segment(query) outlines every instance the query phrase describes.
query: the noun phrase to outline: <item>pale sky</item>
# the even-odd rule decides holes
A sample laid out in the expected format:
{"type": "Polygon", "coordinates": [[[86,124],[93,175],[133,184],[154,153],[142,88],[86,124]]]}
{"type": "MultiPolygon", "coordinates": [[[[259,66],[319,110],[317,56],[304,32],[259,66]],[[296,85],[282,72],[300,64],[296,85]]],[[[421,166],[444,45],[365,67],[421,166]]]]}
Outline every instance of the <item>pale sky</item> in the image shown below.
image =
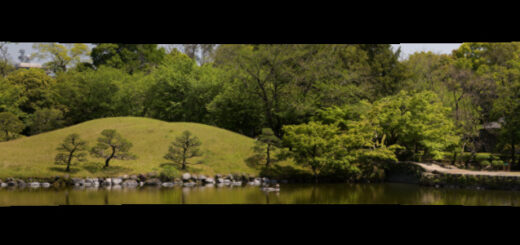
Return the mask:
{"type": "MultiPolygon", "coordinates": [[[[445,54],[449,54],[453,50],[458,48],[462,43],[403,43],[399,44],[391,44],[395,48],[401,47],[401,59],[406,59],[409,55],[415,53],[413,52],[430,51],[436,53],[445,54]]],[[[35,43],[9,43],[8,46],[8,50],[12,61],[18,62],[19,50],[21,49],[25,49],[25,54],[30,56],[30,54],[34,51],[31,46],[35,43]]],[[[36,63],[42,63],[46,61],[35,60],[30,61],[36,63]]],[[[90,48],[94,47],[94,45],[89,45],[90,48]]]]}

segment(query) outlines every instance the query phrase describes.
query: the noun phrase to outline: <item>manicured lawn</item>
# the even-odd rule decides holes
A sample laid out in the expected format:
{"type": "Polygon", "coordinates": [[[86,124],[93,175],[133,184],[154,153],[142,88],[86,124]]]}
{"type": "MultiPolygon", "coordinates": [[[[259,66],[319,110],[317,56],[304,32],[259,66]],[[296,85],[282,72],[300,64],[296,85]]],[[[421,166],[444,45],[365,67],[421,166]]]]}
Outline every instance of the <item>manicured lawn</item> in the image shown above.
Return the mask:
{"type": "MultiPolygon", "coordinates": [[[[138,159],[129,161],[111,160],[109,169],[101,169],[105,160],[88,156],[88,161],[72,166],[70,175],[79,177],[96,176],[102,177],[129,174],[155,172],[160,173],[168,162],[163,157],[166,153],[171,142],[185,130],[189,130],[202,141],[201,151],[205,154],[201,157],[192,159],[193,163],[202,160],[202,164],[192,165],[187,172],[211,175],[218,173],[222,174],[237,173],[258,174],[259,170],[246,165],[245,160],[253,154],[252,147],[254,143],[254,139],[226,130],[204,124],[177,122],[171,123],[147,118],[133,117],[118,117],[93,120],[65,128],[28,137],[21,138],[7,142],[0,142],[0,178],[11,177],[40,177],[61,176],[65,174],[63,166],[54,164],[54,158],[57,153],[56,149],[66,136],[73,133],[79,134],[82,139],[88,141],[90,147],[94,145],[102,130],[107,129],[115,129],[125,138],[134,143],[130,151],[138,156],[138,159]]],[[[290,162],[281,162],[281,165],[293,164],[290,162]]]]}

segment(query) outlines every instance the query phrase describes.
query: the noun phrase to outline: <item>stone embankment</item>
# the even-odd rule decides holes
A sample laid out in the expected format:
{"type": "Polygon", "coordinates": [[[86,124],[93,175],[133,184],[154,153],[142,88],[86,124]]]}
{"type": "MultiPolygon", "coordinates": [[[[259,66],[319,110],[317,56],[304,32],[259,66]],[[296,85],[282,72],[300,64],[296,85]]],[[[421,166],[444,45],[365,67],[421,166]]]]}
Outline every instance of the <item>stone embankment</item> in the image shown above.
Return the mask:
{"type": "Polygon", "coordinates": [[[491,189],[514,190],[520,190],[520,172],[488,171],[476,171],[461,169],[451,166],[443,166],[432,163],[406,162],[401,162],[391,166],[386,171],[386,180],[392,182],[399,182],[414,183],[428,186],[441,187],[465,188],[478,189],[491,189]]]}
{"type": "Polygon", "coordinates": [[[0,179],[0,188],[56,188],[72,186],[78,188],[111,188],[115,189],[126,188],[137,188],[146,186],[163,187],[167,188],[177,186],[191,187],[204,185],[215,186],[242,186],[246,185],[253,186],[265,186],[274,185],[278,183],[287,183],[287,180],[280,181],[272,179],[255,177],[243,175],[225,175],[217,174],[211,178],[204,175],[199,175],[184,173],[181,178],[168,178],[160,176],[155,173],[147,173],[149,174],[129,175],[125,175],[117,177],[103,178],[72,178],[68,176],[58,176],[51,178],[12,178],[0,179]]]}

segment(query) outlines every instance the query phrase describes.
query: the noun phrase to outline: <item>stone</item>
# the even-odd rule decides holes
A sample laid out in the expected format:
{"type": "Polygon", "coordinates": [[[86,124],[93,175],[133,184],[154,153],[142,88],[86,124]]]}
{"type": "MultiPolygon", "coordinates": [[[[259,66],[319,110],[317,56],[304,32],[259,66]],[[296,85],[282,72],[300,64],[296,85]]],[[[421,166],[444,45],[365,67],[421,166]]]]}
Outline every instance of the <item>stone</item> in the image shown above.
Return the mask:
{"type": "Polygon", "coordinates": [[[204,182],[207,177],[204,175],[199,175],[198,177],[198,181],[199,180],[204,182]]]}
{"type": "Polygon", "coordinates": [[[111,186],[112,184],[112,179],[110,178],[106,178],[102,183],[103,186],[111,186]]]}
{"type": "Polygon", "coordinates": [[[232,174],[229,174],[224,178],[230,180],[234,180],[234,178],[232,174]]]}
{"type": "Polygon", "coordinates": [[[216,182],[215,181],[213,178],[206,178],[204,181],[204,183],[212,184],[216,182]]]}
{"type": "Polygon", "coordinates": [[[4,188],[8,186],[8,184],[4,182],[3,181],[0,185],[0,187],[4,188]]]}
{"type": "Polygon", "coordinates": [[[137,175],[132,175],[129,177],[131,180],[135,180],[138,181],[139,179],[137,175]]]}
{"type": "Polygon", "coordinates": [[[183,186],[190,187],[192,187],[196,185],[196,183],[192,182],[187,182],[183,184],[183,186]]]}
{"type": "Polygon", "coordinates": [[[182,176],[182,180],[185,181],[187,181],[191,179],[191,175],[188,173],[184,173],[182,176]]]}
{"type": "Polygon", "coordinates": [[[121,184],[123,180],[120,178],[113,178],[112,180],[112,184],[115,185],[120,185],[121,184]]]}
{"type": "Polygon", "coordinates": [[[136,176],[138,177],[137,178],[141,181],[143,181],[143,182],[147,179],[145,175],[141,174],[140,174],[136,176]]]}
{"type": "Polygon", "coordinates": [[[241,186],[242,184],[242,182],[240,181],[236,181],[232,182],[232,185],[235,186],[241,186]]]}
{"type": "MultiPolygon", "coordinates": [[[[222,178],[218,178],[217,181],[217,183],[223,183],[224,181],[224,179],[222,178]]],[[[228,179],[228,181],[229,181],[229,180],[228,179]]]]}
{"type": "Polygon", "coordinates": [[[29,182],[29,187],[34,188],[39,188],[40,187],[40,183],[38,182],[31,182],[30,184],[29,182]]]}
{"type": "Polygon", "coordinates": [[[123,188],[124,187],[134,188],[138,186],[139,184],[136,180],[128,179],[126,180],[122,183],[123,188]]]}
{"type": "Polygon", "coordinates": [[[172,182],[165,182],[161,184],[163,185],[161,186],[166,187],[173,187],[175,184],[172,182]]]}
{"type": "Polygon", "coordinates": [[[157,178],[151,178],[153,179],[149,179],[145,181],[144,185],[151,186],[159,186],[161,185],[161,181],[157,178]]]}
{"type": "Polygon", "coordinates": [[[93,183],[92,182],[86,182],[83,184],[85,187],[89,187],[93,186],[93,183]]]}
{"type": "Polygon", "coordinates": [[[150,172],[145,175],[149,178],[154,178],[158,176],[159,175],[155,172],[150,172]]]}
{"type": "Polygon", "coordinates": [[[229,179],[224,179],[223,182],[225,185],[230,185],[231,184],[231,180],[229,179]]]}
{"type": "Polygon", "coordinates": [[[216,174],[214,178],[217,179],[222,178],[222,175],[220,174],[216,174]]]}
{"type": "Polygon", "coordinates": [[[125,180],[129,178],[129,175],[125,175],[121,176],[122,179],[125,180]]]}
{"type": "Polygon", "coordinates": [[[42,183],[41,182],[41,186],[44,188],[49,188],[51,186],[50,183],[46,182],[42,183]]]}

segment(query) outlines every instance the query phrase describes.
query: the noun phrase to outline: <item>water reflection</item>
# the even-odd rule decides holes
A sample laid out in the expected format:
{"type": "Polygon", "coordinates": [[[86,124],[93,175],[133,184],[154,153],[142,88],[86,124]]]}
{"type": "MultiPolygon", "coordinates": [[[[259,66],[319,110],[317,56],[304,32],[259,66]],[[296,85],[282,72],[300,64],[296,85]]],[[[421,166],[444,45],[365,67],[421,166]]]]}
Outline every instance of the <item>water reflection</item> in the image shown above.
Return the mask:
{"type": "Polygon", "coordinates": [[[108,205],[131,204],[392,204],[415,205],[479,205],[520,206],[520,192],[508,191],[485,190],[449,189],[438,189],[405,184],[386,183],[384,184],[344,184],[294,185],[290,184],[282,185],[280,192],[265,192],[254,186],[236,187],[222,186],[155,188],[150,187],[138,189],[116,188],[75,188],[58,190],[48,189],[6,189],[0,189],[0,206],[35,205],[108,205]]]}

